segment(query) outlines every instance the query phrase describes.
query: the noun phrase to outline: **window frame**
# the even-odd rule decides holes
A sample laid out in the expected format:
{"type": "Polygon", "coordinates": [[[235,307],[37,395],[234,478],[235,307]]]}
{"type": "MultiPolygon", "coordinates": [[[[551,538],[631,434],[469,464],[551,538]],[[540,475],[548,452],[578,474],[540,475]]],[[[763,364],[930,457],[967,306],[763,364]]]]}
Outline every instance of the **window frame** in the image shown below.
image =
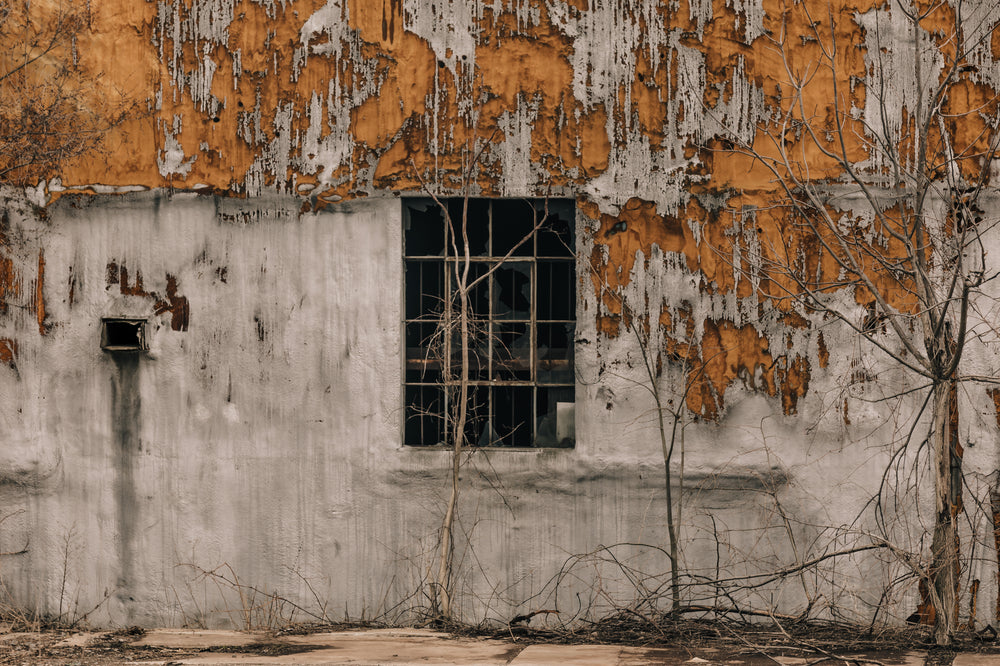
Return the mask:
{"type": "MultiPolygon", "coordinates": [[[[496,266],[492,275],[474,288],[473,293],[485,287],[486,315],[474,316],[485,328],[485,352],[470,364],[470,397],[481,394],[487,414],[477,417],[481,424],[468,448],[532,450],[575,447],[577,289],[577,213],[575,199],[509,198],[468,198],[470,237],[477,223],[479,240],[469,240],[482,253],[470,252],[470,280],[496,266]],[[505,223],[531,232],[531,238],[507,257],[507,252],[522,236],[499,228],[505,223]],[[527,294],[527,311],[518,311],[512,303],[508,311],[502,310],[501,295],[516,302],[518,293],[527,294]],[[527,354],[516,354],[498,340],[509,331],[509,340],[527,344],[527,354]],[[547,205],[550,219],[536,232],[530,215],[542,215],[547,205]],[[523,214],[530,222],[502,216],[524,204],[523,214]],[[500,282],[501,272],[512,273],[511,292],[500,282]],[[542,304],[543,271],[547,271],[548,301],[542,304]],[[527,409],[523,389],[530,391],[530,416],[523,416],[527,409]],[[502,433],[507,408],[513,428],[502,433]],[[507,234],[503,253],[496,246],[501,233],[507,234]],[[560,358],[547,357],[549,350],[563,352],[560,358]],[[528,289],[518,283],[517,274],[525,277],[528,289]],[[560,292],[551,288],[561,279],[560,292]],[[527,423],[531,433],[518,430],[527,423]],[[499,376],[514,367],[512,375],[499,376]],[[540,334],[548,345],[540,346],[540,334]],[[561,249],[551,240],[558,237],[561,249]],[[501,360],[499,350],[507,352],[501,360]]],[[[454,254],[449,238],[450,231],[438,204],[432,198],[409,197],[402,200],[402,268],[403,296],[401,306],[402,404],[401,443],[407,449],[448,449],[449,386],[457,386],[461,380],[444,381],[444,361],[432,359],[424,330],[441,330],[424,302],[438,292],[442,301],[453,297],[454,270],[465,258],[454,254]],[[439,218],[441,236],[429,242],[430,253],[420,253],[423,248],[408,249],[409,230],[416,214],[439,218]],[[411,418],[418,418],[419,437],[410,436],[411,418]],[[435,404],[434,395],[438,403],[429,416],[416,415],[425,406],[435,404]],[[437,281],[431,290],[425,288],[425,278],[437,281]],[[420,393],[411,403],[411,391],[420,393]],[[416,380],[412,371],[422,373],[416,380]]],[[[440,203],[459,213],[463,198],[441,198],[440,203]]],[[[451,213],[453,229],[462,223],[460,214],[451,213]]]]}

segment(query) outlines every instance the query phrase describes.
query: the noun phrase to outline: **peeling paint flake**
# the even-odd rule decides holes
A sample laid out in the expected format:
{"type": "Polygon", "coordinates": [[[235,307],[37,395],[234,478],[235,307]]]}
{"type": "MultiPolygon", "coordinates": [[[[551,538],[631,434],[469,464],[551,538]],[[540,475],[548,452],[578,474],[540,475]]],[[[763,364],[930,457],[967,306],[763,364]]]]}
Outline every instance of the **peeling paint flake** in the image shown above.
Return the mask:
{"type": "Polygon", "coordinates": [[[197,154],[186,158],[183,148],[176,137],[181,131],[182,121],[179,116],[174,116],[172,129],[163,124],[164,140],[164,146],[157,156],[157,164],[161,175],[166,178],[176,175],[186,178],[190,171],[193,164],[197,158],[197,154]]]}

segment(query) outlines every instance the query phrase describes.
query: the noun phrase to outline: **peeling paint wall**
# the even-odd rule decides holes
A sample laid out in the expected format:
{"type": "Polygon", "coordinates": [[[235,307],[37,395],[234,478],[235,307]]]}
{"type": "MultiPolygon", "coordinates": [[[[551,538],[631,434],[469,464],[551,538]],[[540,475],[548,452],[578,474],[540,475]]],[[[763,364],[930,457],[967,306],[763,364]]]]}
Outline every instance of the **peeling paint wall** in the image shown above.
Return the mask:
{"type": "MultiPolygon", "coordinates": [[[[728,132],[748,140],[775,113],[786,68],[775,40],[791,35],[786,51],[790,62],[815,62],[817,49],[805,12],[759,1],[663,4],[641,0],[447,0],[310,1],[160,0],[120,10],[112,3],[86,9],[87,26],[75,38],[75,57],[83,77],[90,76],[149,109],[108,136],[101,170],[89,159],[59,167],[38,190],[42,198],[70,190],[170,187],[254,195],[266,192],[309,194],[312,204],[394,190],[420,190],[416,170],[444,187],[454,186],[465,150],[492,137],[478,184],[484,192],[510,196],[540,194],[552,187],[587,196],[613,215],[632,197],[655,203],[661,212],[679,216],[697,192],[772,190],[765,171],[746,168],[745,158],[713,149],[713,142],[728,132]]],[[[838,20],[833,36],[846,46],[838,74],[859,117],[876,131],[883,123],[875,104],[865,104],[865,91],[879,91],[892,109],[916,108],[914,53],[920,52],[924,74],[940,71],[944,58],[933,37],[954,26],[928,24],[915,31],[901,12],[892,12],[882,3],[834,2],[830,8],[838,20]]],[[[997,87],[1000,72],[989,35],[996,11],[974,2],[958,19],[971,50],[968,89],[974,95],[997,87]]],[[[825,106],[827,89],[819,85],[813,101],[825,106]]],[[[885,120],[899,125],[902,113],[885,120]]]]}
{"type": "MultiPolygon", "coordinates": [[[[231,603],[203,573],[227,564],[240,578],[313,608],[308,585],[353,617],[387,610],[417,589],[446,493],[447,452],[400,447],[400,205],[397,199],[369,199],[301,215],[295,199],[273,197],[248,201],[183,194],[146,194],[112,198],[63,197],[41,221],[28,209],[11,215],[7,233],[23,239],[11,261],[24,285],[38,279],[38,247],[45,247],[43,336],[32,290],[12,295],[4,330],[13,340],[0,384],[5,445],[0,465],[0,497],[8,513],[1,545],[7,551],[28,540],[28,551],[5,561],[4,580],[18,597],[46,612],[101,604],[92,622],[114,623],[239,625],[224,609],[231,603]],[[117,356],[100,350],[101,316],[148,317],[148,354],[117,356]],[[62,583],[60,562],[69,554],[69,579],[62,583]]],[[[599,338],[592,320],[581,319],[576,449],[484,452],[470,461],[463,515],[487,578],[467,572],[461,584],[462,612],[474,618],[491,606],[510,609],[544,588],[567,555],[604,544],[663,541],[662,474],[648,396],[629,379],[633,343],[627,336],[599,338]],[[491,586],[503,579],[513,586],[502,599],[491,598],[491,586]]],[[[843,487],[876,483],[877,471],[856,464],[866,445],[845,442],[836,427],[821,427],[807,447],[800,446],[801,427],[749,387],[728,390],[729,409],[716,427],[692,427],[687,435],[690,542],[684,554],[695,568],[718,546],[706,533],[709,517],[730,527],[772,529],[770,492],[781,491],[802,519],[838,524],[853,510],[840,500],[843,487]],[[824,496],[811,482],[825,475],[824,496]],[[816,450],[824,451],[822,466],[811,462],[816,450]]],[[[728,541],[725,548],[776,558],[749,536],[728,541]]],[[[567,583],[565,600],[581,590],[567,583]]],[[[581,214],[580,227],[595,223],[581,214]]]]}
{"type": "MultiPolygon", "coordinates": [[[[691,414],[685,433],[684,561],[699,572],[723,550],[722,571],[749,558],[764,570],[802,557],[801,545],[855,521],[889,461],[894,424],[876,400],[886,385],[909,387],[906,374],[863,345],[846,328],[790,309],[755,265],[788,227],[773,177],[733,148],[733,140],[751,141],[780,114],[786,70],[817,58],[804,13],[767,0],[667,3],[639,0],[159,0],[89,6],[74,52],[82,75],[138,104],[142,113],[107,133],[99,152],[39,174],[22,197],[7,192],[0,241],[0,417],[8,442],[0,462],[0,505],[15,513],[0,525],[0,551],[30,549],[1,563],[5,582],[32,605],[54,613],[70,598],[82,608],[101,604],[95,619],[114,623],[225,624],[227,602],[204,572],[226,564],[243,579],[309,604],[311,589],[354,616],[384,613],[418,588],[443,507],[446,465],[444,453],[401,448],[401,194],[457,193],[471,154],[482,154],[471,184],[476,196],[575,196],[578,208],[577,446],[574,450],[483,451],[470,461],[463,516],[486,575],[461,580],[464,617],[510,608],[542,591],[570,553],[592,552],[600,543],[663,543],[662,463],[642,355],[658,359],[661,391],[691,414]],[[100,318],[110,316],[149,317],[149,355],[118,360],[99,350],[100,318]],[[75,559],[64,585],[59,564],[68,551],[75,559]],[[795,514],[793,527],[779,523],[779,504],[795,514]],[[783,59],[773,40],[792,34],[783,59]]],[[[932,77],[947,57],[937,25],[911,26],[882,2],[832,2],[839,71],[818,71],[806,104],[829,114],[832,83],[838,82],[860,138],[848,148],[858,168],[876,181],[885,167],[865,151],[862,138],[888,124],[903,138],[906,113],[919,105],[912,62],[932,77]]],[[[1000,69],[996,11],[978,3],[956,20],[974,49],[950,109],[979,108],[1000,88],[1000,69]]],[[[983,390],[964,397],[968,467],[984,485],[996,468],[992,398],[983,390]]],[[[852,592],[852,612],[869,613],[872,576],[891,579],[891,565],[873,558],[846,563],[828,593],[852,592]]],[[[838,168],[814,153],[809,162],[829,182],[844,220],[865,220],[868,204],[846,196],[838,168]]],[[[982,375],[1000,372],[996,343],[980,338],[965,361],[982,375]]],[[[824,276],[837,268],[798,238],[797,255],[824,276]]],[[[844,289],[842,307],[864,317],[865,295],[844,289]]],[[[892,402],[893,414],[911,415],[919,405],[906,396],[892,402]]],[[[950,128],[954,136],[975,137],[985,120],[950,128]]],[[[895,600],[903,617],[916,591],[895,600]]],[[[983,563],[984,605],[992,579],[983,563]]]]}

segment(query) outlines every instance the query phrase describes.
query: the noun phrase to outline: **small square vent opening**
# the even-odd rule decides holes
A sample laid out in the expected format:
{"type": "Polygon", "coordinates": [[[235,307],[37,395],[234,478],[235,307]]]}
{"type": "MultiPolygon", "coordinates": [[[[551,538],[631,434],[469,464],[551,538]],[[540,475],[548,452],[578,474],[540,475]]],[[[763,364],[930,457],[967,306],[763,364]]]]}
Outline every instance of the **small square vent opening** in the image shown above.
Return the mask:
{"type": "Polygon", "coordinates": [[[145,335],[146,319],[116,318],[103,318],[101,332],[101,348],[107,352],[140,352],[147,350],[145,335]]]}

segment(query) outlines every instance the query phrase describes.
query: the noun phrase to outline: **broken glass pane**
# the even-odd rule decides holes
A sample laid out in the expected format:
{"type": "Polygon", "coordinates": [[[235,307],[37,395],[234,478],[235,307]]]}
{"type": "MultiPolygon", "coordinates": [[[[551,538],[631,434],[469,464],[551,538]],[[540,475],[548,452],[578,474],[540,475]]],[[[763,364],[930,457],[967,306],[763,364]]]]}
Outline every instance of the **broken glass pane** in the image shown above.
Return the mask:
{"type": "Polygon", "coordinates": [[[406,410],[406,416],[404,432],[404,444],[411,446],[433,446],[443,443],[443,419],[444,409],[442,388],[434,386],[406,386],[405,392],[406,410]]]}
{"type": "Polygon", "coordinates": [[[538,320],[575,320],[575,305],[574,264],[570,261],[539,261],[537,265],[538,279],[537,309],[536,314],[538,320]]]}
{"type": "Polygon", "coordinates": [[[444,263],[439,260],[410,260],[405,261],[406,299],[405,318],[410,319],[415,319],[430,313],[439,313],[443,310],[444,288],[444,263]]]}
{"type": "Polygon", "coordinates": [[[493,419],[492,424],[496,439],[494,446],[504,446],[529,447],[533,445],[532,425],[530,416],[533,412],[533,388],[521,386],[499,386],[493,388],[493,419]]]}
{"type": "Polygon", "coordinates": [[[498,323],[494,325],[493,354],[493,379],[500,380],[512,380],[531,381],[530,355],[531,351],[530,326],[528,323],[498,323]]]}
{"type": "Polygon", "coordinates": [[[492,233],[492,254],[496,257],[503,257],[513,248],[517,246],[512,256],[532,256],[534,252],[534,246],[533,237],[529,237],[535,224],[535,209],[529,201],[521,199],[495,200],[493,204],[492,233]],[[518,246],[521,240],[525,241],[518,246]]]}
{"type": "MultiPolygon", "coordinates": [[[[548,205],[548,214],[543,227],[539,229],[537,236],[537,257],[571,257],[574,253],[575,210],[572,202],[565,200],[549,200],[548,205]]],[[[544,202],[537,202],[538,215],[542,215],[544,210],[544,202]]]]}
{"type": "Polygon", "coordinates": [[[574,339],[575,325],[571,323],[538,323],[537,328],[537,356],[538,362],[537,366],[536,381],[541,384],[573,384],[575,380],[573,360],[574,356],[574,339]]]}
{"type": "Polygon", "coordinates": [[[537,389],[536,408],[537,412],[536,419],[537,434],[534,445],[541,447],[573,447],[575,438],[575,416],[574,387],[550,388],[541,387],[537,389]]]}
{"type": "MultiPolygon", "coordinates": [[[[489,339],[488,326],[486,322],[472,320],[470,328],[468,350],[469,380],[484,381],[489,380],[489,339]]],[[[456,379],[461,376],[461,336],[456,336],[455,363],[453,370],[456,379]]]]}
{"type": "Polygon", "coordinates": [[[405,255],[410,256],[443,255],[444,245],[444,227],[443,216],[439,207],[434,202],[423,199],[404,202],[404,245],[405,255]]]}
{"type": "MultiPolygon", "coordinates": [[[[467,232],[469,243],[470,256],[488,256],[488,200],[470,198],[468,202],[467,215],[467,232]]],[[[454,234],[454,248],[450,238],[448,242],[448,256],[464,257],[464,243],[462,235],[463,205],[463,200],[459,198],[448,200],[448,207],[454,234]]]]}
{"type": "Polygon", "coordinates": [[[509,261],[500,265],[494,273],[493,302],[493,314],[495,319],[506,319],[529,320],[531,312],[531,264],[526,262],[515,262],[509,261]]]}
{"type": "Polygon", "coordinates": [[[439,382],[441,378],[441,338],[437,330],[438,325],[433,322],[407,322],[406,327],[406,382],[439,382]]]}
{"type": "MultiPolygon", "coordinates": [[[[470,446],[489,446],[489,442],[483,443],[483,436],[488,437],[488,431],[486,427],[488,419],[488,387],[473,385],[468,385],[468,399],[466,404],[465,445],[470,446]]],[[[456,386],[451,390],[453,408],[449,428],[456,428],[460,416],[458,408],[460,391],[460,387],[456,386]]]]}
{"type": "MultiPolygon", "coordinates": [[[[474,286],[469,293],[469,302],[470,316],[484,318],[489,316],[489,287],[488,280],[484,279],[474,286]]],[[[448,276],[451,287],[454,311],[457,317],[459,312],[460,300],[457,287],[458,281],[462,274],[464,261],[459,259],[457,262],[449,262],[448,269],[448,276]]],[[[474,261],[470,263],[466,284],[470,285],[487,272],[489,265],[484,262],[474,261]]]]}

